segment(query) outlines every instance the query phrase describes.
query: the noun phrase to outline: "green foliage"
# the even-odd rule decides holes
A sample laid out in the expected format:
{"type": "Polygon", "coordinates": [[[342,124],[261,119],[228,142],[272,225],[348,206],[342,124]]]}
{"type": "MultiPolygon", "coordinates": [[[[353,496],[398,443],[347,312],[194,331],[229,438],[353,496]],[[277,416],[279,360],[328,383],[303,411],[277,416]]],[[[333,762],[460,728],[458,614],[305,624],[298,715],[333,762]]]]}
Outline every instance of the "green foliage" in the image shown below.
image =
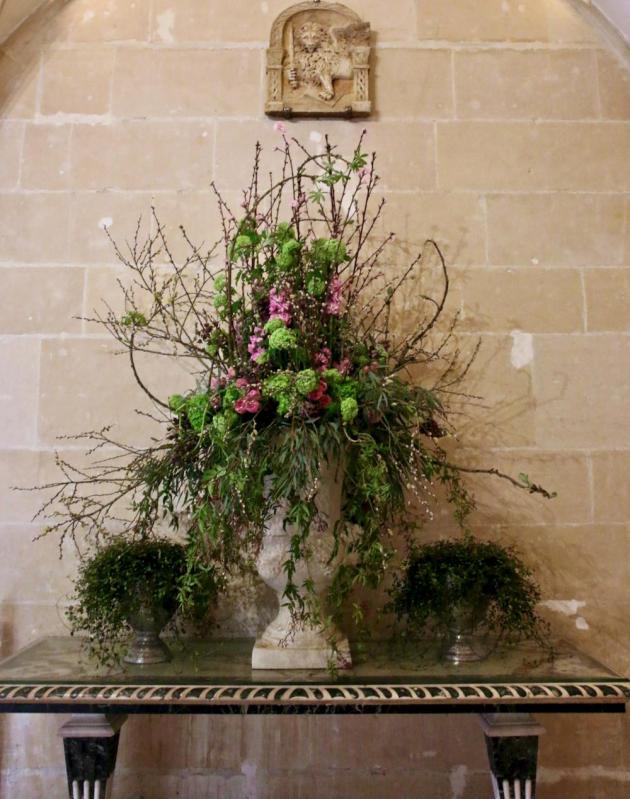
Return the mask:
{"type": "Polygon", "coordinates": [[[412,634],[425,635],[434,630],[444,634],[452,623],[454,610],[467,607],[473,618],[477,617],[479,628],[505,641],[514,642],[524,639],[532,639],[545,644],[547,629],[536,608],[541,596],[540,590],[529,569],[514,549],[492,542],[480,541],[468,535],[462,538],[445,540],[413,547],[400,573],[394,579],[389,608],[412,634]]]}
{"type": "Polygon", "coordinates": [[[128,327],[139,327],[137,328],[145,327],[148,323],[145,315],[141,312],[137,310],[131,310],[124,315],[121,319],[121,325],[128,327]]]}
{"type": "Polygon", "coordinates": [[[201,618],[215,599],[222,582],[213,566],[194,560],[183,545],[160,538],[133,540],[119,538],[100,548],[91,556],[82,560],[74,586],[74,604],[69,607],[67,614],[72,634],[87,634],[90,652],[103,663],[113,665],[118,661],[128,639],[130,631],[128,619],[144,602],[173,614],[179,611],[183,617],[201,618]]]}

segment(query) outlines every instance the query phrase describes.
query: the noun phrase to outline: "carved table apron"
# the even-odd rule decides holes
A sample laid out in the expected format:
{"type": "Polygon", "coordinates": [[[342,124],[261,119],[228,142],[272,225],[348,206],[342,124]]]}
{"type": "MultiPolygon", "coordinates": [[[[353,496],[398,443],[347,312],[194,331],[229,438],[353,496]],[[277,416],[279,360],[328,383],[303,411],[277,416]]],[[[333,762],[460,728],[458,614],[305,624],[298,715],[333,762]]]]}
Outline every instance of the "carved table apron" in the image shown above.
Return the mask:
{"type": "Polygon", "coordinates": [[[169,664],[127,667],[123,670],[103,670],[90,661],[75,638],[43,638],[0,663],[0,713],[69,713],[73,716],[59,729],[64,745],[70,799],[105,799],[110,796],[120,731],[128,714],[261,714],[469,713],[478,715],[486,741],[490,764],[490,780],[495,799],[535,799],[538,738],[545,728],[529,714],[580,712],[623,712],[630,693],[630,682],[562,642],[552,663],[528,646],[495,652],[483,662],[454,665],[437,662],[436,652],[427,646],[413,651],[381,643],[353,648],[354,668],[333,675],[324,671],[251,671],[252,641],[235,639],[188,643],[169,664]]]}

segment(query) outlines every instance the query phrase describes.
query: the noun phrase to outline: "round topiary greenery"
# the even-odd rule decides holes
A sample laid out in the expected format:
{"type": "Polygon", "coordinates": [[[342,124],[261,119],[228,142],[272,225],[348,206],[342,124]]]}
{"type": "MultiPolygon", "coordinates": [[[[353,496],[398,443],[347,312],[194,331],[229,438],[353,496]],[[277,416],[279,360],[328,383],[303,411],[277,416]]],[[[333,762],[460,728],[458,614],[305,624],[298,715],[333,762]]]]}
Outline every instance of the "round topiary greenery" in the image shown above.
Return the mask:
{"type": "Polygon", "coordinates": [[[117,538],[98,548],[95,553],[81,561],[74,585],[74,604],[66,611],[72,634],[87,634],[87,643],[90,653],[104,664],[112,665],[117,662],[126,644],[130,631],[128,619],[143,603],[198,620],[206,614],[220,588],[221,580],[213,566],[190,559],[186,548],[182,544],[154,537],[139,539],[117,538]]]}
{"type": "Polygon", "coordinates": [[[394,578],[388,608],[406,627],[409,634],[418,635],[433,633],[445,634],[452,623],[454,613],[464,607],[469,609],[485,632],[504,642],[512,643],[526,639],[533,639],[544,645],[547,637],[547,626],[536,610],[541,594],[539,587],[514,548],[503,546],[495,542],[479,541],[469,534],[460,538],[444,540],[413,547],[400,572],[394,578]]]}

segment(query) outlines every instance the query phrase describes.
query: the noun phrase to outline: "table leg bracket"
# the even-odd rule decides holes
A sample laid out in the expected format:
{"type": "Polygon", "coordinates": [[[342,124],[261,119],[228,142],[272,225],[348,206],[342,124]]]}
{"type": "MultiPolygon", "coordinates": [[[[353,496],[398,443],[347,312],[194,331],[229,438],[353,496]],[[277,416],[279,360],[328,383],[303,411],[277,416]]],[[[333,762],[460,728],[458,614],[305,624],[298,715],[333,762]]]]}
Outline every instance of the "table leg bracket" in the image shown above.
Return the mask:
{"type": "Polygon", "coordinates": [[[126,719],[124,715],[107,716],[100,714],[76,714],[60,728],[59,733],[63,740],[70,799],[107,799],[111,794],[112,778],[115,766],[121,727],[126,719]]]}
{"type": "Polygon", "coordinates": [[[495,799],[535,799],[538,745],[539,736],[544,733],[544,728],[534,720],[530,714],[515,713],[480,714],[479,719],[484,732],[491,772],[491,778],[495,799]]]}

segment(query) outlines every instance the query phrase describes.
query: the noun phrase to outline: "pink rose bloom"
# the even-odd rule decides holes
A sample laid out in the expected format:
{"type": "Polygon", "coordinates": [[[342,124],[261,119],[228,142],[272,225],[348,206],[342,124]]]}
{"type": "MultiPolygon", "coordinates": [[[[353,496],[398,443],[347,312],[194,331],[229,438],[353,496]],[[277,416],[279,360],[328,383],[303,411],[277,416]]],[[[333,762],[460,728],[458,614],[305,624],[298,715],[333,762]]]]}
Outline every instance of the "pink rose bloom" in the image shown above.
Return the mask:
{"type": "Polygon", "coordinates": [[[251,389],[246,395],[246,396],[237,400],[234,405],[234,409],[238,414],[253,413],[257,413],[260,409],[261,406],[260,401],[260,391],[257,389],[251,389]]]}
{"type": "Polygon", "coordinates": [[[325,309],[327,313],[333,316],[339,316],[341,312],[341,295],[343,287],[343,283],[339,277],[334,277],[331,281],[329,286],[327,302],[326,303],[325,309]]]}
{"type": "Polygon", "coordinates": [[[327,384],[325,380],[320,380],[318,388],[312,392],[307,395],[307,397],[310,401],[317,402],[321,400],[327,389],[327,384]]]}
{"type": "Polygon", "coordinates": [[[291,306],[289,301],[284,292],[276,292],[275,288],[272,288],[269,295],[269,319],[279,319],[287,325],[291,323],[291,306]]]}
{"type": "Polygon", "coordinates": [[[329,367],[331,360],[332,354],[330,348],[324,347],[320,352],[315,355],[314,360],[316,366],[318,370],[323,371],[329,367]]]}

